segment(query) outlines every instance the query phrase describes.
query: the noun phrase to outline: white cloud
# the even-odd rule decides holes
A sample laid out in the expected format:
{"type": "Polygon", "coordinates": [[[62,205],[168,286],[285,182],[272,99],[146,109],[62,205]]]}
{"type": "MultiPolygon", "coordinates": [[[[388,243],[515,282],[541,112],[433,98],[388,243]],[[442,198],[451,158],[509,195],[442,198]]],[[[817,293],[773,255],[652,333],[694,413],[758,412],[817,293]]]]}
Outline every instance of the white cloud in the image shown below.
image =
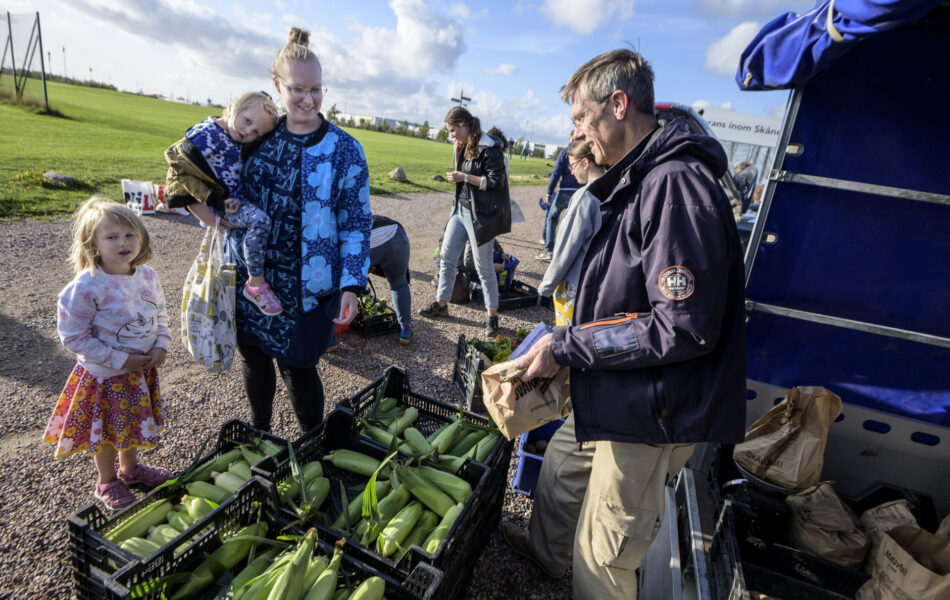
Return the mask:
{"type": "Polygon", "coordinates": [[[279,33],[263,32],[261,22],[255,23],[252,28],[246,25],[247,15],[240,11],[236,21],[187,0],[63,0],[83,15],[139,39],[167,44],[176,50],[183,65],[202,67],[232,78],[269,78],[273,58],[285,42],[289,26],[301,26],[311,30],[311,45],[320,58],[326,80],[333,93],[328,102],[345,99],[348,91],[364,97],[359,102],[368,106],[370,97],[378,100],[377,106],[404,105],[414,112],[406,100],[429,83],[432,78],[451,71],[456,61],[466,50],[462,22],[436,12],[421,0],[391,0],[389,5],[397,21],[394,28],[364,26],[354,21],[349,29],[356,34],[355,40],[342,41],[326,28],[314,26],[298,15],[285,14],[280,17],[279,33]]]}
{"type": "Polygon", "coordinates": [[[807,11],[814,6],[814,0],[697,0],[696,5],[701,12],[709,15],[748,18],[760,17],[771,18],[788,11],[807,11]]]}
{"type": "Polygon", "coordinates": [[[510,76],[520,71],[520,68],[514,65],[506,63],[502,63],[497,67],[493,69],[489,68],[484,69],[485,74],[493,75],[510,76]]]}
{"type": "Polygon", "coordinates": [[[759,23],[748,21],[736,26],[726,35],[710,44],[706,52],[704,67],[714,73],[732,76],[736,72],[741,54],[758,32],[760,28],[759,23]]]}
{"type": "Polygon", "coordinates": [[[471,17],[471,8],[465,4],[460,2],[452,6],[449,10],[448,14],[454,17],[461,19],[467,19],[471,17]]]}
{"type": "Polygon", "coordinates": [[[243,27],[236,26],[207,8],[203,8],[191,2],[136,0],[110,1],[78,0],[64,0],[67,4],[89,17],[115,26],[131,35],[148,41],[163,40],[186,55],[192,63],[235,77],[259,77],[270,70],[270,63],[280,43],[278,38],[243,27]]]}
{"type": "Polygon", "coordinates": [[[568,27],[575,33],[579,35],[588,35],[605,23],[612,22],[619,24],[631,18],[634,14],[634,4],[632,0],[544,0],[540,10],[552,23],[568,27]]]}

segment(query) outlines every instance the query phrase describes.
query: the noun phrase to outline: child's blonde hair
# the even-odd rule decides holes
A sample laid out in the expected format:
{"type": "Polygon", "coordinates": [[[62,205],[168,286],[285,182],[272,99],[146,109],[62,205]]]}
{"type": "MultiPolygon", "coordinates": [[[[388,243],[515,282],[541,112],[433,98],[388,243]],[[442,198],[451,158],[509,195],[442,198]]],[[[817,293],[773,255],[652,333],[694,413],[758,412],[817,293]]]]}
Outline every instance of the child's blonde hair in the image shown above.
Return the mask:
{"type": "Polygon", "coordinates": [[[68,259],[74,266],[75,273],[78,274],[87,269],[93,271],[102,262],[95,244],[95,234],[99,226],[104,222],[130,227],[135,232],[140,242],[140,251],[130,264],[133,268],[148,263],[152,254],[149,234],[140,216],[133,210],[124,204],[120,204],[102,196],[93,196],[81,205],[75,216],[72,229],[72,242],[68,259]]]}
{"type": "Polygon", "coordinates": [[[272,125],[276,127],[279,117],[277,107],[269,95],[261,91],[255,92],[246,92],[231,101],[223,111],[222,117],[230,123],[233,117],[235,117],[243,111],[258,105],[262,106],[266,114],[272,118],[272,125]]]}

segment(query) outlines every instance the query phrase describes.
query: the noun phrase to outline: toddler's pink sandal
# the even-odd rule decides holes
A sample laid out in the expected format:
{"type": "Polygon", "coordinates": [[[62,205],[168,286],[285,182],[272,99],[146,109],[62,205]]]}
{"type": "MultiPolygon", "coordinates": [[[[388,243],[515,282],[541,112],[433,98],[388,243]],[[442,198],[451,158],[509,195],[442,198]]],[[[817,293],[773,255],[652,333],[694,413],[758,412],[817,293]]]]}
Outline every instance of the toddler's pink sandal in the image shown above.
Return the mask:
{"type": "Polygon", "coordinates": [[[244,296],[258,307],[261,312],[268,316],[274,316],[279,315],[282,311],[282,305],[274,292],[266,282],[255,288],[246,282],[243,292],[244,296]]]}
{"type": "Polygon", "coordinates": [[[95,497],[101,501],[111,510],[116,510],[124,508],[134,503],[137,499],[122,480],[117,479],[105,484],[97,484],[95,488],[95,497]]]}
{"type": "Polygon", "coordinates": [[[152,467],[138,464],[131,474],[127,474],[119,471],[118,478],[127,484],[136,483],[149,487],[154,487],[163,483],[169,479],[170,475],[169,470],[159,467],[152,467]]]}

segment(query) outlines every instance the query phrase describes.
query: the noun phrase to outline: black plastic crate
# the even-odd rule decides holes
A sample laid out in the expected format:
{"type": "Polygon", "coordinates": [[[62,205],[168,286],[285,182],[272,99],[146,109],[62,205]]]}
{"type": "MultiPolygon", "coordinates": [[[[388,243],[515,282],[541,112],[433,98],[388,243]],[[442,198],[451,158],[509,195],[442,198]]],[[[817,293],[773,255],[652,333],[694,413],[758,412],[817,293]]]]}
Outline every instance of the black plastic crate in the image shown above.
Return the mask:
{"type": "MultiPolygon", "coordinates": [[[[140,584],[176,573],[191,571],[221,544],[222,540],[260,518],[268,523],[268,536],[273,537],[281,533],[295,535],[303,534],[306,530],[299,528],[286,528],[287,523],[275,505],[273,485],[258,478],[252,478],[251,483],[220,507],[214,514],[207,532],[198,543],[176,556],[170,549],[150,561],[135,561],[124,568],[107,582],[108,598],[115,600],[124,600],[131,597],[131,591],[140,584]]],[[[386,583],[386,597],[401,599],[433,599],[443,579],[442,573],[429,565],[421,565],[406,576],[394,577],[363,563],[353,553],[353,548],[346,546],[340,570],[361,579],[379,575],[386,583]]],[[[320,533],[315,552],[331,557],[336,538],[320,533]]],[[[200,594],[198,598],[214,598],[218,592],[213,584],[200,594]]],[[[163,590],[157,589],[146,595],[135,597],[145,600],[161,597],[163,590]]],[[[235,575],[247,563],[241,562],[231,572],[235,575]]]]}
{"type": "MultiPolygon", "coordinates": [[[[364,312],[361,301],[359,312],[350,325],[351,328],[363,337],[374,337],[396,332],[400,332],[400,326],[393,308],[387,305],[386,310],[383,314],[367,316],[364,312]]],[[[378,300],[379,298],[372,280],[368,280],[369,292],[374,300],[378,300]]]]}
{"type": "MultiPolygon", "coordinates": [[[[518,280],[512,280],[511,284],[507,290],[499,292],[499,305],[498,310],[502,311],[539,305],[539,297],[538,292],[535,287],[518,280]]],[[[472,283],[472,302],[475,303],[483,304],[482,293],[481,286],[477,283],[472,283]]]]}
{"type": "MultiPolygon", "coordinates": [[[[457,473],[472,486],[473,492],[459,517],[436,552],[429,554],[414,544],[400,563],[376,553],[374,548],[363,547],[351,536],[353,532],[339,531],[320,522],[314,522],[313,526],[330,537],[346,537],[353,548],[353,554],[368,564],[391,574],[409,574],[420,563],[429,564],[449,574],[465,568],[464,562],[458,559],[473,536],[491,515],[486,514],[484,500],[492,495],[486,492],[489,469],[483,464],[468,460],[457,473]]],[[[327,416],[327,429],[311,431],[295,443],[295,457],[300,464],[320,459],[337,448],[346,448],[383,460],[387,451],[369,440],[358,435],[351,414],[337,409],[327,416]]],[[[324,476],[330,480],[330,493],[322,508],[331,523],[352,499],[361,493],[369,478],[336,468],[330,461],[322,461],[324,476]],[[341,482],[348,493],[345,505],[340,496],[341,482]]],[[[276,456],[258,465],[257,470],[268,470],[274,481],[282,481],[291,475],[291,466],[286,456],[276,456]]],[[[297,517],[289,507],[281,505],[281,516],[288,521],[296,521],[297,517]]],[[[275,494],[274,503],[280,503],[275,494]]]]}
{"type": "Polygon", "coordinates": [[[484,415],[487,413],[483,400],[480,378],[481,374],[490,364],[486,364],[481,354],[473,349],[464,334],[459,334],[456,359],[453,370],[453,382],[462,396],[462,406],[472,412],[484,415]]]}
{"type": "MultiPolygon", "coordinates": [[[[106,538],[105,534],[146,507],[165,498],[176,498],[187,492],[182,485],[171,485],[154,490],[127,508],[113,515],[104,513],[97,504],[90,504],[68,517],[69,544],[72,567],[78,598],[102,598],[105,590],[105,580],[120,568],[137,559],[134,555],[120,548],[106,538]]],[[[214,448],[200,459],[202,463],[244,442],[252,442],[262,437],[282,446],[286,443],[283,439],[253,428],[243,421],[233,419],[222,425],[214,448]]],[[[210,514],[166,546],[179,547],[186,539],[197,539],[195,534],[207,525],[210,514]]]]}
{"type": "Polygon", "coordinates": [[[853,599],[856,592],[870,576],[866,572],[841,566],[808,553],[774,542],[761,529],[755,513],[750,507],[725,500],[710,550],[713,563],[713,584],[718,600],[755,598],[759,594],[783,598],[805,598],[817,600],[836,600],[853,599]]]}
{"type": "Polygon", "coordinates": [[[379,315],[365,316],[360,312],[350,325],[350,328],[359,334],[364,337],[374,337],[399,332],[400,327],[393,309],[389,308],[387,313],[379,315]]]}
{"type": "Polygon", "coordinates": [[[858,516],[869,509],[885,503],[897,500],[905,500],[909,503],[911,511],[922,528],[931,532],[936,530],[939,524],[939,520],[932,497],[924,493],[884,482],[874,482],[853,497],[841,496],[858,516]]]}
{"type": "MultiPolygon", "coordinates": [[[[460,415],[463,421],[486,427],[495,427],[488,416],[476,414],[470,411],[460,410],[458,406],[411,392],[408,377],[405,371],[399,367],[391,366],[384,371],[384,375],[361,390],[351,397],[338,402],[338,407],[350,411],[355,419],[363,418],[370,411],[377,400],[386,397],[395,397],[400,405],[415,407],[419,412],[419,418],[413,426],[427,436],[460,415]]],[[[499,437],[498,443],[484,462],[490,468],[492,481],[498,477],[501,487],[507,486],[507,474],[513,443],[499,437]],[[501,470],[501,475],[495,474],[501,470]]]]}
{"type": "MultiPolygon", "coordinates": [[[[508,482],[508,474],[513,444],[501,437],[496,446],[482,464],[467,458],[462,471],[475,465],[487,467],[486,477],[479,490],[473,490],[471,511],[473,518],[449,548],[448,544],[439,550],[443,553],[443,562],[436,561],[435,566],[445,573],[446,589],[439,591],[438,598],[456,598],[464,591],[475,563],[500,518],[503,501],[508,482]]],[[[416,407],[420,415],[414,426],[426,435],[431,434],[444,424],[453,420],[460,412],[458,407],[411,392],[406,372],[398,367],[389,367],[380,378],[353,396],[338,403],[338,409],[328,417],[326,428],[328,436],[359,436],[356,420],[369,412],[377,399],[393,396],[403,405],[416,407]]],[[[462,419],[467,422],[490,427],[490,418],[461,410],[462,419]]],[[[411,562],[424,559],[421,550],[418,554],[410,553],[411,562]]],[[[385,451],[377,442],[363,438],[368,443],[375,444],[381,453],[385,451]]]]}

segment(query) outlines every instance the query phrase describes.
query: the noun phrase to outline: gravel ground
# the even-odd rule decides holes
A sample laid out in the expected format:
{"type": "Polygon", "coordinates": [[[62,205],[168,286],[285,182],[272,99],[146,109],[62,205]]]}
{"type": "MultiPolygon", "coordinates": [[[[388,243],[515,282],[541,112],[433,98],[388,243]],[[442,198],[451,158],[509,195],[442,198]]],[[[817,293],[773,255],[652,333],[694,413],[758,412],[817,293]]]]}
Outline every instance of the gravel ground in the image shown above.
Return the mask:
{"type": "MultiPolygon", "coordinates": [[[[5,298],[0,309],[0,348],[4,349],[0,370],[0,397],[7,409],[0,412],[0,586],[0,598],[69,598],[73,592],[65,517],[91,502],[96,476],[91,459],[81,456],[54,461],[52,447],[41,441],[42,432],[74,360],[58,343],[55,322],[56,295],[72,277],[65,260],[69,244],[69,221],[62,219],[48,222],[24,220],[0,224],[0,294],[5,298]]],[[[159,215],[146,218],[157,254],[152,264],[163,279],[175,339],[161,373],[166,422],[161,447],[143,454],[144,461],[178,471],[184,468],[202,440],[231,418],[250,419],[237,366],[222,374],[209,374],[193,362],[177,340],[182,283],[198,247],[203,232],[190,217],[159,215]]],[[[339,352],[324,357],[319,366],[327,398],[326,413],[339,401],[380,376],[386,366],[394,364],[407,369],[413,391],[454,403],[460,398],[451,381],[458,334],[478,335],[485,321],[482,307],[450,305],[450,318],[436,321],[414,320],[412,344],[403,348],[394,336],[365,340],[351,333],[343,334],[339,352]]],[[[432,257],[453,202],[449,194],[372,197],[373,211],[402,221],[412,242],[411,278],[414,310],[434,298],[432,257]]],[[[553,581],[508,548],[497,528],[476,564],[465,598],[553,599],[570,597],[570,580],[553,581]]],[[[521,259],[516,278],[537,286],[546,266],[535,258],[544,217],[536,202],[545,189],[518,187],[511,194],[525,216],[500,240],[507,251],[521,259]]],[[[502,313],[501,324],[504,334],[554,318],[551,312],[534,306],[502,313]]],[[[300,433],[286,394],[279,384],[272,429],[279,436],[295,439],[300,433]]],[[[502,519],[525,524],[532,501],[507,489],[502,519]]],[[[388,296],[385,280],[373,278],[382,296],[388,296]]],[[[518,466],[516,452],[509,469],[509,481],[518,466]]]]}

